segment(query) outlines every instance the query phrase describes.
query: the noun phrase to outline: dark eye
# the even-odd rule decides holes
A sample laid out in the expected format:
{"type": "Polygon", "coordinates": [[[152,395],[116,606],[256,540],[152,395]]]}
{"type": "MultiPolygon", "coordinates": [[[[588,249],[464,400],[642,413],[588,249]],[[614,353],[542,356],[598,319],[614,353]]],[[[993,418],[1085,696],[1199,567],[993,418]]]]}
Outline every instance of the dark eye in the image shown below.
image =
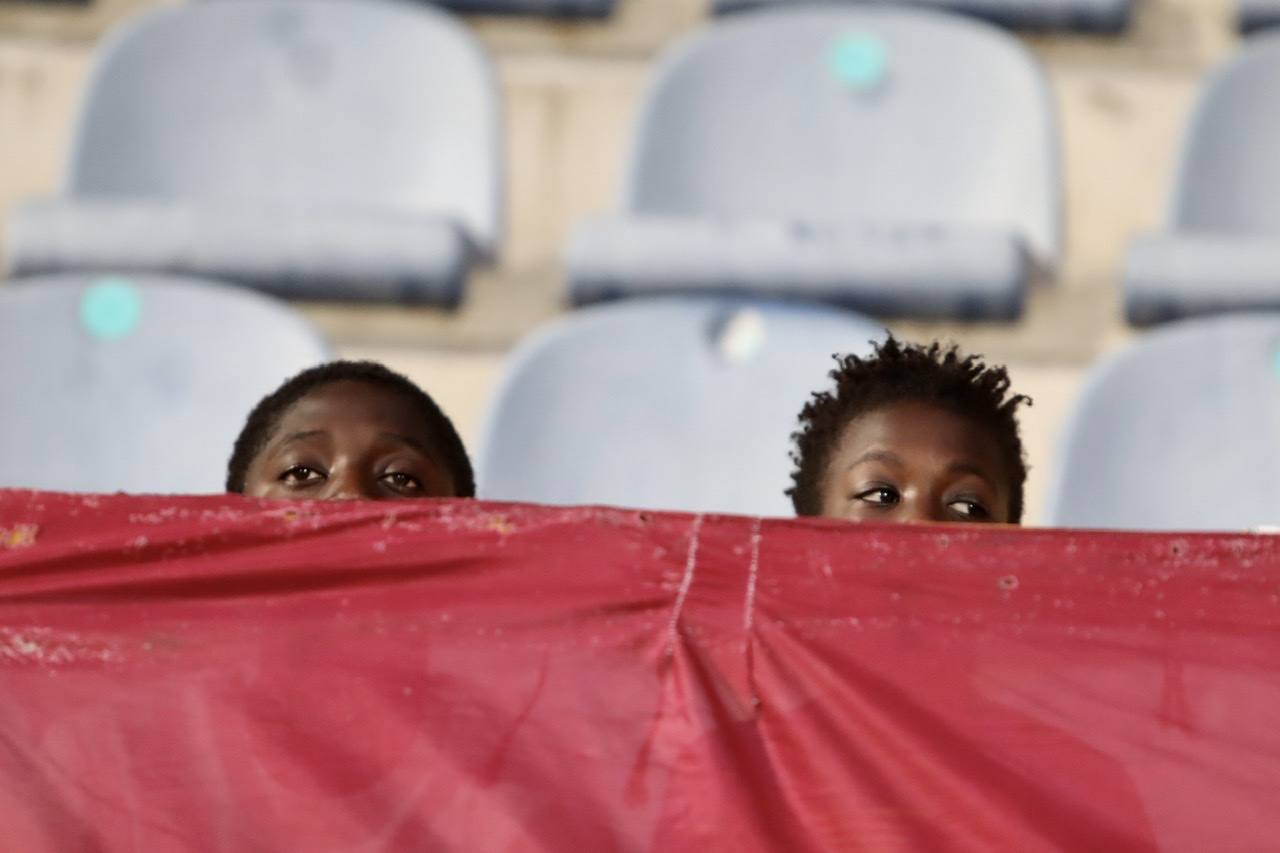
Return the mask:
{"type": "Polygon", "coordinates": [[[398,491],[407,492],[418,492],[423,491],[423,486],[420,480],[413,476],[402,472],[390,472],[383,475],[381,479],[382,481],[398,491]]]}
{"type": "Polygon", "coordinates": [[[856,499],[876,506],[886,507],[896,505],[900,499],[900,495],[896,489],[886,486],[878,486],[854,495],[856,499]]]}
{"type": "Polygon", "coordinates": [[[985,521],[990,520],[992,514],[979,502],[968,499],[955,499],[948,503],[948,508],[966,521],[985,521]]]}
{"type": "Polygon", "coordinates": [[[299,485],[315,483],[325,479],[325,475],[317,469],[303,465],[295,465],[286,470],[278,477],[279,481],[290,485],[299,485]]]}

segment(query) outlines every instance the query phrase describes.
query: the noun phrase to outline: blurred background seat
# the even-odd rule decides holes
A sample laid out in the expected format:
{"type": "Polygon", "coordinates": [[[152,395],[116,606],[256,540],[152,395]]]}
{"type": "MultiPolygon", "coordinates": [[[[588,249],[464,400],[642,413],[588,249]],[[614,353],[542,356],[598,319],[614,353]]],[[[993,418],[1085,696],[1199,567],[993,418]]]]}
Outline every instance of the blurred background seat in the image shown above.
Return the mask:
{"type": "Polygon", "coordinates": [[[1058,257],[1060,192],[1053,102],[1037,61],[1010,35],[980,22],[926,11],[815,5],[736,16],[708,27],[666,53],[645,101],[631,151],[619,213],[585,221],[574,233],[565,257],[571,297],[579,303],[626,295],[691,291],[747,292],[831,301],[880,315],[1012,319],[1020,313],[1026,283],[1036,269],[1052,270],[1058,257]]]}
{"type": "Polygon", "coordinates": [[[601,18],[612,14],[618,0],[423,0],[459,13],[544,16],[558,18],[601,18]]]}
{"type": "Polygon", "coordinates": [[[1227,310],[1280,308],[1280,131],[1280,110],[1275,109],[1275,95],[1280,89],[1280,32],[1254,36],[1206,82],[1182,144],[1181,162],[1163,230],[1135,239],[1127,256],[1123,285],[1127,317],[1134,324],[1148,324],[1181,317],[1227,310]]]}
{"type": "Polygon", "coordinates": [[[246,290],[179,278],[143,276],[130,278],[65,275],[0,286],[0,388],[4,388],[4,416],[0,421],[0,486],[102,492],[221,492],[232,444],[253,404],[289,376],[330,357],[328,346],[305,321],[283,304],[246,290]]]}
{"type": "MultiPolygon", "coordinates": [[[[967,14],[1014,28],[1044,30],[1073,30],[1112,33],[1121,32],[1129,23],[1134,0],[828,0],[832,2],[854,5],[877,3],[901,7],[908,6],[926,7],[967,14]]],[[[712,0],[716,12],[720,14],[761,8],[793,6],[812,0],[712,0]]]]}
{"type": "Polygon", "coordinates": [[[1280,312],[1189,320],[1157,330],[1094,369],[1061,439],[1056,478],[1049,495],[1048,522],[1062,526],[1153,529],[1235,529],[1280,524],[1280,312]]]}
{"type": "Polygon", "coordinates": [[[884,330],[870,320],[832,309],[751,301],[677,297],[623,302],[584,310],[533,336],[513,354],[489,411],[479,457],[481,497],[563,504],[604,504],[663,509],[789,515],[793,511],[784,491],[790,484],[789,437],[810,394],[828,386],[833,353],[863,352],[884,330]]]}
{"type": "Polygon", "coordinates": [[[121,26],[99,49],[85,94],[60,196],[19,206],[9,225],[7,263],[14,276],[73,270],[165,271],[227,279],[290,297],[458,303],[472,261],[493,254],[500,238],[501,181],[498,98],[486,54],[463,24],[433,7],[381,0],[222,0],[151,11],[121,26]]]}
{"type": "Polygon", "coordinates": [[[1241,32],[1248,34],[1280,24],[1280,0],[1236,0],[1236,10],[1238,25],[1241,32]]]}

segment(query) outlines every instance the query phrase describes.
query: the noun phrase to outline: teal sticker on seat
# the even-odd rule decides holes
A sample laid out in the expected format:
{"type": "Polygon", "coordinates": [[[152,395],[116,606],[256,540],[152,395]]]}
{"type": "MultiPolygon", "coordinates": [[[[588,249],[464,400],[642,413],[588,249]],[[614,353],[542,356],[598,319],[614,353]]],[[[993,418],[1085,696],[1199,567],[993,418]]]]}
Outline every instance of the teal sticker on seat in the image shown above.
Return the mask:
{"type": "Polygon", "coordinates": [[[117,278],[106,278],[98,281],[87,288],[82,297],[80,305],[80,320],[87,331],[96,338],[109,340],[120,339],[132,333],[140,323],[142,312],[142,299],[136,288],[128,280],[117,278]]]}
{"type": "Polygon", "coordinates": [[[865,90],[879,85],[888,74],[888,49],[881,39],[867,34],[851,34],[843,37],[833,44],[828,54],[828,66],[832,75],[843,84],[852,89],[865,90]]]}

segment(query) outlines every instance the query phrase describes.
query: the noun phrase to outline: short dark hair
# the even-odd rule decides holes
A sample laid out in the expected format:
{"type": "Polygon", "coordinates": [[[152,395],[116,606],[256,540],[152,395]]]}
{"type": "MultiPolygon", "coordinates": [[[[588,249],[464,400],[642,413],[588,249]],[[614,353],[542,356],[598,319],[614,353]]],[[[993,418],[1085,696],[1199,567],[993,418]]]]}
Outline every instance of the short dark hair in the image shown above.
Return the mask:
{"type": "Polygon", "coordinates": [[[409,379],[377,362],[365,361],[334,361],[305,370],[288,380],[258,403],[250,413],[235,443],[228,463],[226,490],[232,493],[244,493],[248,468],[272,438],[286,410],[308,394],[324,386],[341,381],[352,381],[376,386],[404,396],[410,401],[422,418],[424,426],[440,453],[460,497],[475,497],[474,473],[463,444],[453,424],[432,398],[409,379]]]}
{"type": "Polygon", "coordinates": [[[793,486],[787,490],[798,516],[820,516],[822,483],[834,451],[848,424],[862,414],[897,402],[922,402],[937,406],[972,421],[989,431],[996,441],[1012,481],[1010,519],[1017,524],[1021,519],[1027,470],[1016,418],[1017,406],[1033,402],[1025,395],[1009,393],[1010,380],[1004,366],[987,366],[978,355],[962,356],[954,344],[946,347],[936,341],[927,345],[904,344],[890,335],[882,343],[874,344],[871,356],[836,355],[837,368],[829,374],[836,384],[833,391],[815,393],[799,415],[800,429],[792,435],[793,486]]]}

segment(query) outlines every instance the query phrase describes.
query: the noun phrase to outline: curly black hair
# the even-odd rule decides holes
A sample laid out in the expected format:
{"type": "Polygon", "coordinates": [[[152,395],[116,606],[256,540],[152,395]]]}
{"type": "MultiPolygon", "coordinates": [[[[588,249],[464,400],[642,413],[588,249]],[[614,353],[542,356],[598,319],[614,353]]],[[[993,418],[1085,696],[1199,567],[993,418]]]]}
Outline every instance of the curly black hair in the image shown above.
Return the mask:
{"type": "Polygon", "coordinates": [[[250,413],[234,446],[228,464],[226,488],[229,493],[244,493],[248,469],[253,461],[271,440],[285,412],[295,403],[318,388],[340,381],[355,381],[386,389],[406,397],[421,416],[425,431],[431,436],[451,476],[460,497],[474,497],[476,489],[473,470],[462,441],[451,421],[430,396],[406,377],[372,361],[333,361],[303,371],[285,382],[276,390],[261,400],[250,413]]]}
{"type": "Polygon", "coordinates": [[[1025,395],[1009,393],[1010,380],[1004,366],[987,366],[978,355],[962,356],[955,345],[945,347],[937,341],[927,345],[904,344],[890,335],[882,343],[874,344],[871,356],[834,355],[838,366],[829,374],[835,383],[835,391],[814,393],[799,415],[800,429],[792,435],[793,486],[787,490],[798,516],[820,516],[822,484],[832,455],[847,425],[857,416],[899,401],[931,403],[984,426],[995,438],[1012,480],[1010,519],[1019,524],[1023,510],[1023,494],[1027,471],[1016,416],[1017,407],[1033,402],[1025,395]]]}

